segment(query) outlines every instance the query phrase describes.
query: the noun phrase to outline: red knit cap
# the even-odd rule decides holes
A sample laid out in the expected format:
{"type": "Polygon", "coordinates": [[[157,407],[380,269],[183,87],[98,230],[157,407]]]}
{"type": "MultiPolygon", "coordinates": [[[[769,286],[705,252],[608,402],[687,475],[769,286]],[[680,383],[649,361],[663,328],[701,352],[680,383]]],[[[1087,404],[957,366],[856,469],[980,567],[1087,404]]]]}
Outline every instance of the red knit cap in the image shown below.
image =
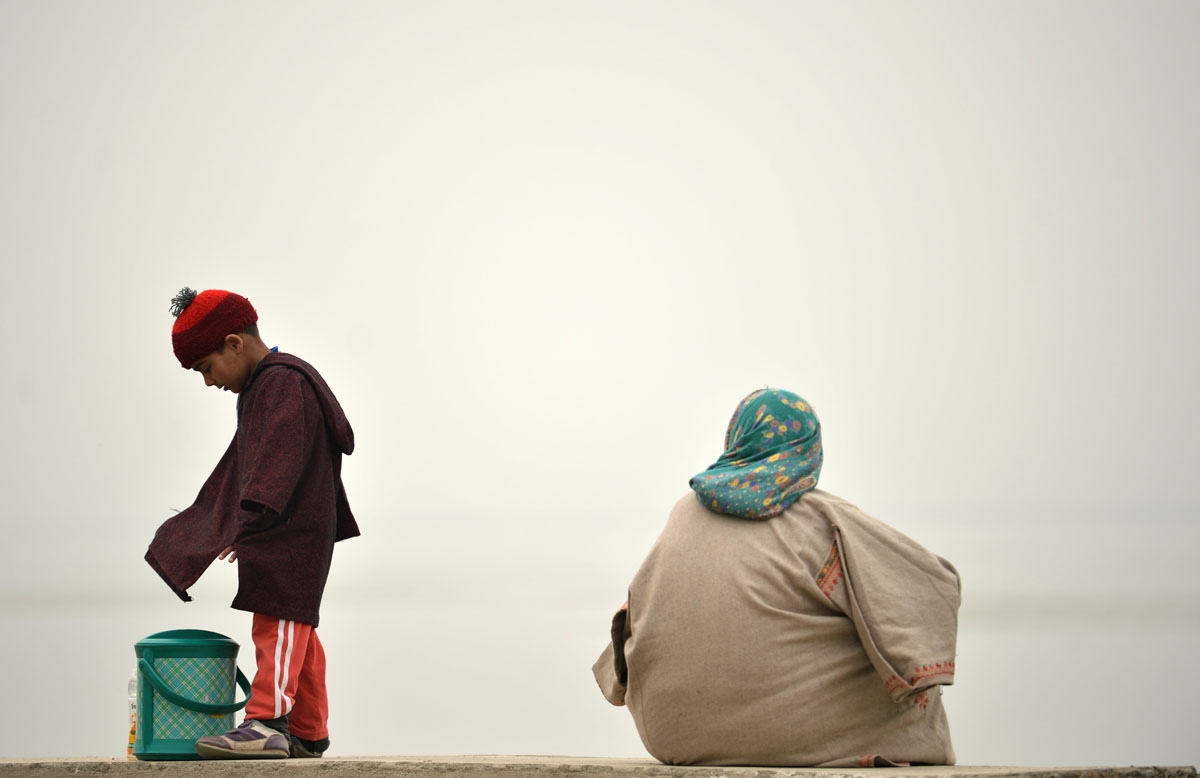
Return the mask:
{"type": "Polygon", "coordinates": [[[240,332],[257,321],[257,313],[248,299],[232,292],[221,290],[208,290],[198,293],[186,286],[171,302],[171,312],[176,318],[172,330],[172,342],[175,355],[185,369],[189,369],[199,360],[220,348],[226,336],[240,332]]]}

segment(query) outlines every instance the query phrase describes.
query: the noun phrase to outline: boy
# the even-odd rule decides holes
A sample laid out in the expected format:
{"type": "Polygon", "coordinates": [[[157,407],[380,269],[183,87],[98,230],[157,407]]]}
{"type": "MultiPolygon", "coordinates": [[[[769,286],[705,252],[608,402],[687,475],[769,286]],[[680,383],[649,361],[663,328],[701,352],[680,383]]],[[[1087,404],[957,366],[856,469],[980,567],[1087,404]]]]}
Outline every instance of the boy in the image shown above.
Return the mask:
{"type": "Polygon", "coordinates": [[[223,290],[196,291],[186,287],[171,301],[173,350],[182,367],[200,372],[206,384],[237,394],[237,428],[234,439],[190,507],[167,520],[158,530],[146,555],[146,560],[184,602],[192,599],[186,592],[216,558],[238,561],[238,590],[231,607],[252,612],[257,669],[242,725],[220,736],[203,737],[195,743],[197,753],[208,759],[319,757],[329,747],[324,653],[316,632],[320,605],[335,542],[359,535],[340,476],[342,455],[354,451],[353,431],[335,396],[315,369],[300,359],[267,347],[259,336],[256,311],[245,297],[223,290]]]}

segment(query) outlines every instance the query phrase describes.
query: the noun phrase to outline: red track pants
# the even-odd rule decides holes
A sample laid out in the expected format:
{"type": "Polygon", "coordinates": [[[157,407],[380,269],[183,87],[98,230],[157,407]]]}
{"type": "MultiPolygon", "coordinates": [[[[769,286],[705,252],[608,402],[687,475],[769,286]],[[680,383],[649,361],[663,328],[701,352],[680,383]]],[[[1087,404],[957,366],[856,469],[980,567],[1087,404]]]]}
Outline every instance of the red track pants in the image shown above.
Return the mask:
{"type": "Polygon", "coordinates": [[[328,737],[328,702],[325,682],[326,666],[325,654],[315,628],[306,624],[253,614],[252,637],[255,646],[257,669],[252,683],[251,696],[245,708],[245,718],[265,720],[288,716],[289,732],[307,740],[318,740],[328,737]]]}

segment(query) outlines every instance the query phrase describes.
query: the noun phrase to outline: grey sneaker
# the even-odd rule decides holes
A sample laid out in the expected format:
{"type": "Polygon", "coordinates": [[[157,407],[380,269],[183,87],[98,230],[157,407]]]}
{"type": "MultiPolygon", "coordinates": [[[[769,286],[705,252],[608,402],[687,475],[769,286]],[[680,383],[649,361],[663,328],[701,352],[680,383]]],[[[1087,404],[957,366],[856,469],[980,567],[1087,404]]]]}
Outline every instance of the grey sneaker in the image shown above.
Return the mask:
{"type": "Polygon", "coordinates": [[[195,744],[195,752],[205,759],[280,759],[289,757],[289,744],[288,737],[268,727],[256,720],[246,720],[238,727],[218,736],[209,736],[201,738],[195,744]]]}

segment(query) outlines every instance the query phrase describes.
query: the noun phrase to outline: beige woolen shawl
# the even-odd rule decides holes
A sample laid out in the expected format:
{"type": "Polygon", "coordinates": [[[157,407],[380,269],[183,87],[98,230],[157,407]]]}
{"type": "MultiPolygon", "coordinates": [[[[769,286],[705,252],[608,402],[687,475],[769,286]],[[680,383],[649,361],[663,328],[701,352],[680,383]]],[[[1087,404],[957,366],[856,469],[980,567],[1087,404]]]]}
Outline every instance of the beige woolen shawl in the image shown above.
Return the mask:
{"type": "Polygon", "coordinates": [[[863,766],[910,763],[954,764],[954,755],[939,687],[953,683],[960,586],[956,569],[909,538],[834,495],[815,488],[773,519],[751,522],[709,511],[689,492],[675,505],[665,528],[630,585],[627,610],[614,616],[612,640],[592,670],[609,703],[628,706],[647,751],[668,764],[831,766],[863,766]]]}

